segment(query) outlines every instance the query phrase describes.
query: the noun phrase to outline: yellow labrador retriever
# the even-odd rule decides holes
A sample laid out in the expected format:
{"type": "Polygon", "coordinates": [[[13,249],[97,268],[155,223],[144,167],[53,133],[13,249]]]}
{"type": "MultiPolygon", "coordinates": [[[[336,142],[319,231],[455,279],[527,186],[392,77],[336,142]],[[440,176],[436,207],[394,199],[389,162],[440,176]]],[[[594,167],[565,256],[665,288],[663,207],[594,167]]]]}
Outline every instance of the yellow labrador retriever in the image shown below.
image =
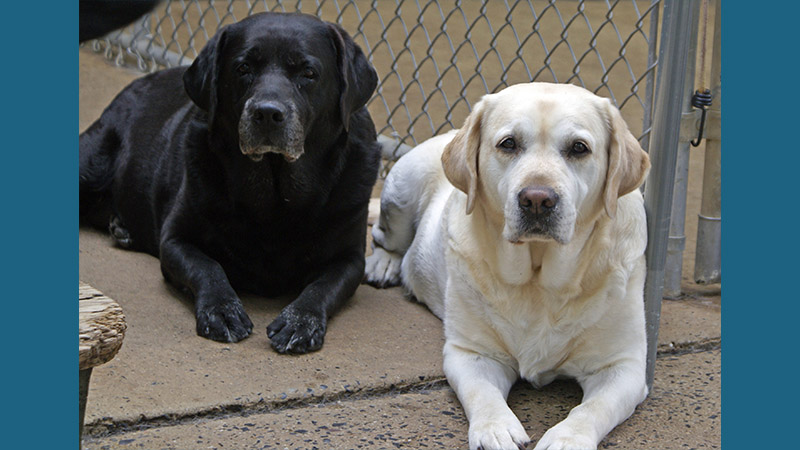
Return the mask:
{"type": "Polygon", "coordinates": [[[401,284],[445,322],[444,371],[468,416],[470,449],[522,449],[531,439],[505,401],[511,386],[520,376],[538,388],[561,376],[575,378],[584,390],[583,402],[540,438],[535,449],[594,449],[607,433],[629,416],[648,393],[645,380],[646,340],[642,293],[645,275],[646,219],[640,187],[649,171],[650,161],[611,102],[579,87],[564,84],[532,83],[512,86],[481,99],[461,129],[429,139],[401,158],[391,170],[382,193],[380,219],[373,229],[374,251],[367,261],[366,282],[379,286],[401,284]]]}

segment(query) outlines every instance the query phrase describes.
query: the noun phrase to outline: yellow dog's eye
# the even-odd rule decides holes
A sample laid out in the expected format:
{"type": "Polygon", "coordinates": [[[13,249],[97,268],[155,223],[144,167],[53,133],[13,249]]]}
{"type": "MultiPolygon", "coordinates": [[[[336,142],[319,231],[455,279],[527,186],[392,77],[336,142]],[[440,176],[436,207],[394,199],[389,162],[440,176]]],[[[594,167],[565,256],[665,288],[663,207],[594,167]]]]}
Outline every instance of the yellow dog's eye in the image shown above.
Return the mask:
{"type": "Polygon", "coordinates": [[[578,141],[577,141],[572,144],[572,146],[570,150],[570,154],[576,156],[581,156],[589,152],[589,148],[588,147],[585,143],[578,141]]]}
{"type": "Polygon", "coordinates": [[[516,150],[517,146],[516,142],[515,141],[512,137],[508,137],[503,140],[502,140],[498,146],[501,150],[508,152],[516,150]]]}

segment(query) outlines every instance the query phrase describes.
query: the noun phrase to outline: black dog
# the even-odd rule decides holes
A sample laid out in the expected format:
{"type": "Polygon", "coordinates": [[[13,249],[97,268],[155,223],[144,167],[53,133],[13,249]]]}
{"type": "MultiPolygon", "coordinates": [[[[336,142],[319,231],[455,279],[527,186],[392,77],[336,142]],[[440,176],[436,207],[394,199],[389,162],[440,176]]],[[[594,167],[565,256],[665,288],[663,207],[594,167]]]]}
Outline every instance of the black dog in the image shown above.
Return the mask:
{"type": "Polygon", "coordinates": [[[123,90],[90,128],[80,135],[80,213],[82,222],[108,228],[120,246],[158,256],[165,279],[194,294],[197,334],[218,341],[236,342],[250,335],[253,327],[234,289],[270,296],[293,291],[301,293],[266,329],[273,346],[279,352],[303,353],[321,348],[329,316],[353,294],[363,277],[368,204],[379,166],[380,151],[373,122],[364,106],[377,86],[377,75],[360,49],[340,27],[303,14],[262,13],[222,28],[207,44],[190,67],[164,70],[137,80],[123,90]]]}

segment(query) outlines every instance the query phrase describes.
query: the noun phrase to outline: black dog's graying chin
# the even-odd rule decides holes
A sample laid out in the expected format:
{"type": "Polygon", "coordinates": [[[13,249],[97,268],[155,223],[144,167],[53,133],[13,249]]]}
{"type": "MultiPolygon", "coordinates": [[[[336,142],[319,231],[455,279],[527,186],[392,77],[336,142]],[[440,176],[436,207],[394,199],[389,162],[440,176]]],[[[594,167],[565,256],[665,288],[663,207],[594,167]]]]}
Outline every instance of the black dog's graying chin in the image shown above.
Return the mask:
{"type": "Polygon", "coordinates": [[[380,156],[374,125],[365,107],[377,84],[377,75],[362,52],[342,28],[303,14],[261,13],[224,27],[209,41],[189,68],[167,69],[137,80],[120,93],[99,119],[80,138],[80,206],[82,222],[108,229],[121,246],[159,256],[164,279],[190,292],[195,300],[196,328],[198,335],[222,342],[238,342],[251,334],[253,326],[236,291],[272,296],[300,292],[266,330],[277,352],[305,353],[322,347],[328,319],[355,291],[363,277],[368,203],[377,176],[380,156]]]}

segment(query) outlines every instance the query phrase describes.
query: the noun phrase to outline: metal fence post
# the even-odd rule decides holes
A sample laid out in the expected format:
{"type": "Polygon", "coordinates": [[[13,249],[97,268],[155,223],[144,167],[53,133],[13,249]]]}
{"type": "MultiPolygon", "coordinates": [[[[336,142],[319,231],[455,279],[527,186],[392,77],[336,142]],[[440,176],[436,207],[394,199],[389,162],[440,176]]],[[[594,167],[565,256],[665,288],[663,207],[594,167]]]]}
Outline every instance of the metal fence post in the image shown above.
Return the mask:
{"type": "Polygon", "coordinates": [[[664,285],[663,297],[668,298],[680,297],[683,268],[683,256],[686,238],[685,233],[686,207],[689,175],[690,143],[697,135],[697,128],[699,116],[691,103],[694,87],[700,2],[695,2],[692,9],[691,28],[689,38],[683,94],[682,123],[680,140],[677,152],[676,171],[671,210],[671,217],[665,266],[664,285]]]}
{"type": "MultiPolygon", "coordinates": [[[[650,133],[652,130],[653,96],[655,90],[653,86],[655,82],[655,70],[648,73],[646,81],[645,98],[644,103],[647,107],[643,108],[643,135],[639,136],[640,143],[645,151],[649,152],[650,133]]],[[[662,0],[651,0],[651,4],[654,8],[651,14],[651,20],[649,34],[650,39],[648,50],[647,67],[657,67],[658,29],[660,23],[659,18],[659,8],[658,3],[662,0]]]]}
{"type": "Polygon", "coordinates": [[[715,29],[711,77],[711,86],[714,102],[709,109],[706,125],[706,141],[703,186],[700,212],[698,220],[694,278],[697,283],[718,283],[721,279],[721,137],[720,133],[721,117],[721,79],[720,75],[721,57],[721,41],[720,4],[718,0],[716,7],[715,29]]]}
{"type": "Polygon", "coordinates": [[[647,365],[646,378],[648,387],[652,389],[657,348],[668,234],[669,230],[677,150],[679,143],[685,72],[690,36],[692,12],[698,0],[686,1],[666,0],[663,7],[663,17],[653,124],[649,149],[652,167],[645,189],[645,206],[648,221],[647,272],[644,295],[647,332],[647,365]]]}

